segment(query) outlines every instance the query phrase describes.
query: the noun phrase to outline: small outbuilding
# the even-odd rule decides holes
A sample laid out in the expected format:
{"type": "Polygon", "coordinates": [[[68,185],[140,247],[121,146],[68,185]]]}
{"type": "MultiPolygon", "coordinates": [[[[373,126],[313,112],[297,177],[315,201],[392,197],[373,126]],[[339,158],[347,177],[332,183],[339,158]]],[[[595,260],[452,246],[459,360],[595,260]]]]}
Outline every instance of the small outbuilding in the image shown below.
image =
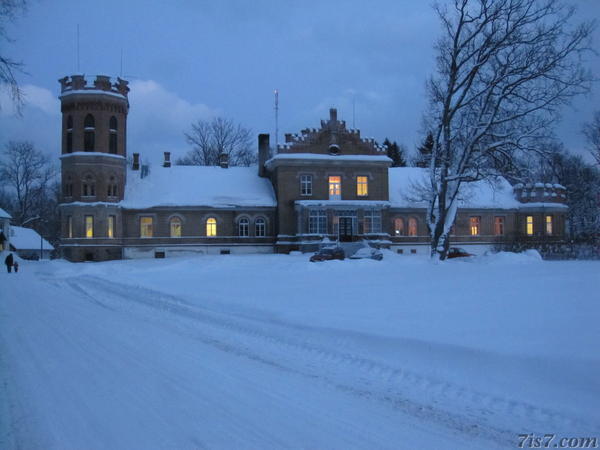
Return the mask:
{"type": "Polygon", "coordinates": [[[15,252],[21,259],[36,260],[40,259],[40,255],[42,255],[42,259],[50,259],[54,248],[51,244],[44,239],[33,229],[15,226],[10,227],[10,250],[15,252]]]}
{"type": "Polygon", "coordinates": [[[0,252],[5,250],[9,248],[10,232],[10,224],[11,216],[7,212],[0,208],[0,252]]]}

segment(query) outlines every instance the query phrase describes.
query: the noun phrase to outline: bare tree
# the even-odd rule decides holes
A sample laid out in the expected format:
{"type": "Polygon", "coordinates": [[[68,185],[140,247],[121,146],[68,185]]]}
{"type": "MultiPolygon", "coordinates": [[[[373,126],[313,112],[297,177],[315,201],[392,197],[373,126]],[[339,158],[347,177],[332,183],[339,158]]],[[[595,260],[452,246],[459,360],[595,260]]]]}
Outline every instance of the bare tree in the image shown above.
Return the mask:
{"type": "Polygon", "coordinates": [[[185,134],[187,142],[193,146],[192,150],[185,156],[176,162],[180,165],[203,165],[210,166],[219,165],[219,156],[223,153],[228,155],[230,166],[249,166],[257,161],[257,154],[252,148],[252,135],[250,130],[239,124],[235,124],[231,119],[218,117],[208,121],[200,120],[193,124],[190,132],[185,134]]]}
{"type": "Polygon", "coordinates": [[[598,165],[600,165],[600,111],[596,111],[591,122],[585,124],[583,130],[584,134],[586,137],[589,146],[589,150],[598,165]]]}
{"type": "Polygon", "coordinates": [[[51,187],[56,177],[56,172],[48,157],[38,150],[29,142],[9,142],[6,146],[0,165],[0,178],[3,190],[14,199],[12,203],[13,218],[18,225],[31,217],[38,215],[45,210],[47,196],[51,196],[51,187]]]}
{"type": "MultiPolygon", "coordinates": [[[[23,93],[16,79],[16,73],[23,71],[23,64],[10,58],[6,55],[0,54],[0,90],[4,90],[8,91],[9,95],[15,106],[17,111],[20,112],[24,99],[23,93]]],[[[23,12],[26,8],[26,0],[0,0],[0,41],[11,42],[11,38],[8,36],[6,28],[7,23],[12,21],[16,18],[18,14],[23,12]]]]}
{"type": "Polygon", "coordinates": [[[539,151],[538,140],[548,136],[561,107],[574,96],[588,91],[593,77],[583,67],[583,56],[589,48],[589,39],[596,24],[588,22],[573,26],[569,25],[575,10],[560,4],[558,0],[454,0],[448,8],[437,6],[436,10],[441,20],[443,32],[437,44],[437,73],[428,83],[430,109],[426,121],[434,139],[430,163],[428,225],[431,238],[431,256],[445,260],[449,246],[449,231],[455,219],[461,184],[495,176],[511,163],[519,152],[539,151]]]}

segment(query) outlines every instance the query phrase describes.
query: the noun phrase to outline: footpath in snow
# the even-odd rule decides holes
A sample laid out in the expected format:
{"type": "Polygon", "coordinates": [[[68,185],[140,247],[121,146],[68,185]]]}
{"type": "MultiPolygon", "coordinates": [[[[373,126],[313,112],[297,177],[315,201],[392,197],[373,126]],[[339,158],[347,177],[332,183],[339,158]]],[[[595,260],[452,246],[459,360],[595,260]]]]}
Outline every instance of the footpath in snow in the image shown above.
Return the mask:
{"type": "Polygon", "coordinates": [[[600,437],[600,358],[597,348],[600,341],[599,262],[546,262],[529,255],[502,254],[434,265],[423,259],[385,252],[384,261],[354,260],[308,263],[308,255],[234,255],[101,263],[23,262],[20,273],[0,275],[0,448],[52,449],[257,448],[515,448],[522,433],[600,437]]]}

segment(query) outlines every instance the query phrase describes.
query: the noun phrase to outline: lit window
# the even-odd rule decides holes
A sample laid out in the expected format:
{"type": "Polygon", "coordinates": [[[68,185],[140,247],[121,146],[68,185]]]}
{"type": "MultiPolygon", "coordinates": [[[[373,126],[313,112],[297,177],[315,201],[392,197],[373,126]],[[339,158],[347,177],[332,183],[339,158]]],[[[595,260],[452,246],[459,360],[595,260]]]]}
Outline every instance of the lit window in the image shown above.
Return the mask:
{"type": "Polygon", "coordinates": [[[394,221],[394,234],[397,236],[401,236],[405,234],[404,222],[404,218],[396,218],[394,221]]]}
{"type": "Polygon", "coordinates": [[[498,216],[497,215],[494,219],[494,234],[498,236],[504,235],[504,217],[498,216]]]}
{"type": "Polygon", "coordinates": [[[266,222],[264,218],[260,217],[256,219],[255,224],[255,233],[256,237],[264,237],[266,234],[266,222]]]}
{"type": "Polygon", "coordinates": [[[413,236],[411,237],[417,236],[418,229],[417,226],[417,222],[416,218],[412,217],[408,219],[408,236],[413,236]]]}
{"type": "Polygon", "coordinates": [[[206,236],[211,237],[213,237],[217,235],[217,223],[216,219],[211,217],[207,219],[206,224],[206,236]]]}
{"type": "Polygon", "coordinates": [[[312,194],[312,176],[310,175],[301,175],[300,182],[301,191],[301,195],[306,196],[311,196],[312,194]]]}
{"type": "Polygon", "coordinates": [[[89,215],[85,215],[85,237],[88,238],[93,238],[94,236],[94,220],[93,216],[89,215]]]}
{"type": "Polygon", "coordinates": [[[170,237],[174,238],[178,238],[181,237],[181,230],[182,226],[181,219],[177,217],[173,217],[170,221],[170,237]]]}
{"type": "Polygon", "coordinates": [[[323,210],[311,210],[309,214],[309,233],[314,234],[326,234],[327,222],[326,212],[323,210]]]}
{"type": "Polygon", "coordinates": [[[248,237],[249,235],[249,221],[247,218],[243,218],[239,220],[238,226],[238,230],[239,236],[244,237],[248,237]]]}
{"type": "Polygon", "coordinates": [[[527,236],[533,236],[534,232],[534,225],[533,216],[527,216],[526,219],[526,232],[527,236]]]}
{"type": "Polygon", "coordinates": [[[357,196],[368,196],[368,177],[366,176],[358,176],[357,179],[357,196]]]}
{"type": "Polygon", "coordinates": [[[474,217],[470,217],[470,234],[473,236],[479,236],[480,234],[480,217],[476,216],[472,216],[474,217]]]}
{"type": "Polygon", "coordinates": [[[109,152],[113,154],[117,154],[117,120],[115,116],[110,117],[109,126],[109,152]]]}
{"type": "Polygon", "coordinates": [[[114,238],[115,234],[115,226],[116,218],[113,214],[108,216],[107,229],[107,237],[110,238],[114,238]]]}
{"type": "Polygon", "coordinates": [[[381,233],[381,212],[376,210],[365,210],[364,215],[364,233],[381,233]]]}
{"type": "Polygon", "coordinates": [[[72,216],[68,216],[67,219],[67,236],[68,238],[72,238],[73,236],[73,225],[72,216]]]}
{"type": "Polygon", "coordinates": [[[89,113],[84,120],[84,151],[94,151],[95,147],[95,122],[94,117],[89,113]]]}
{"type": "Polygon", "coordinates": [[[145,216],[147,217],[141,217],[140,220],[140,237],[145,238],[149,238],[153,237],[153,217],[149,217],[145,216]]]}
{"type": "Polygon", "coordinates": [[[546,235],[551,236],[553,233],[553,218],[551,215],[547,215],[545,220],[546,228],[546,235]]]}
{"type": "Polygon", "coordinates": [[[332,200],[340,200],[341,198],[341,177],[339,176],[329,176],[329,199],[332,200]]]}

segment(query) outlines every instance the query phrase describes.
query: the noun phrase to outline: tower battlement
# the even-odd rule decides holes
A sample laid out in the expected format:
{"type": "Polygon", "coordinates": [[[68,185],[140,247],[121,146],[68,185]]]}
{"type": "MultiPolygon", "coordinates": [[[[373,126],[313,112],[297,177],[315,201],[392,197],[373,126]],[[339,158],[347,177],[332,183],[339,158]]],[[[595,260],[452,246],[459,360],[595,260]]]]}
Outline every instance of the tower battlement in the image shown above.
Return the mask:
{"type": "Polygon", "coordinates": [[[61,96],[73,93],[107,93],[119,95],[127,99],[128,93],[129,92],[128,81],[124,80],[119,77],[117,77],[114,83],[109,76],[101,75],[97,75],[93,81],[88,81],[84,75],[74,75],[70,76],[66,76],[58,80],[61,85],[61,96]]]}

